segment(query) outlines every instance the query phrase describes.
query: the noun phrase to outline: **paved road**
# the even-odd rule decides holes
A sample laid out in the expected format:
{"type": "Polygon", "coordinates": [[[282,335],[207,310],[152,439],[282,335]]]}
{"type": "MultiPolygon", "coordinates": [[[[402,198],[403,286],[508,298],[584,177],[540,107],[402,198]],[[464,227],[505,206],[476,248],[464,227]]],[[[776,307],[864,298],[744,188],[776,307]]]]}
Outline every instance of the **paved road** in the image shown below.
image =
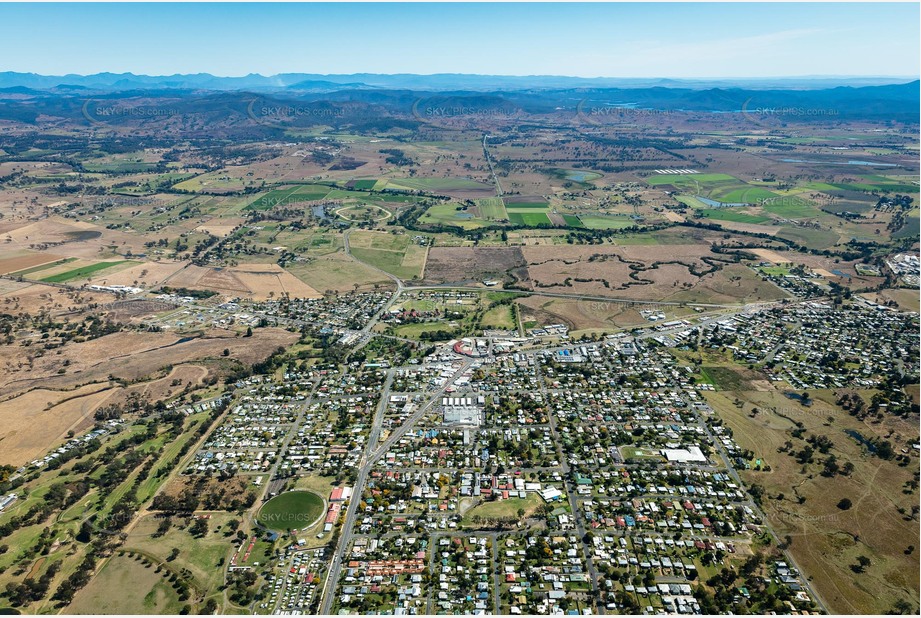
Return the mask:
{"type": "Polygon", "coordinates": [[[488,150],[487,141],[490,136],[488,134],[484,134],[482,144],[484,156],[490,171],[496,189],[497,197],[501,199],[503,194],[502,188],[494,169],[493,161],[489,154],[488,150]]]}
{"type": "MultiPolygon", "coordinates": [[[[428,401],[409,417],[397,428],[393,430],[386,440],[376,450],[370,436],[366,445],[365,452],[359,464],[357,476],[338,542],[334,551],[329,571],[322,590],[320,614],[329,614],[334,600],[337,583],[351,540],[358,507],[368,477],[376,462],[382,457],[420,420],[436,405],[447,388],[473,363],[473,359],[465,359],[445,384],[431,395],[428,401]]],[[[380,435],[380,428],[377,424],[383,421],[383,413],[375,415],[370,435],[380,435]]],[[[386,401],[381,401],[379,409],[386,408],[386,401]]]]}
{"type": "MultiPolygon", "coordinates": [[[[743,488],[747,487],[731,464],[722,444],[712,433],[706,423],[701,423],[709,439],[713,444],[725,467],[737,485],[743,488]]],[[[801,582],[822,613],[828,613],[827,606],[807,579],[805,572],[801,569],[793,558],[789,551],[783,550],[787,563],[792,566],[799,572],[801,582]]],[[[753,500],[749,500],[747,504],[759,518],[777,545],[781,547],[781,541],[762,510],[753,500]]]]}
{"type": "MultiPolygon", "coordinates": [[[[548,414],[548,419],[551,433],[560,463],[560,470],[566,495],[572,510],[571,515],[573,519],[579,543],[582,547],[587,569],[589,574],[591,590],[595,599],[595,614],[605,614],[605,608],[600,598],[599,591],[599,577],[592,560],[590,548],[583,540],[586,534],[585,523],[575,494],[572,487],[572,482],[568,460],[560,447],[561,441],[556,426],[555,416],[551,409],[548,414]]],[[[545,404],[550,401],[540,367],[537,363],[537,377],[545,404]]]]}

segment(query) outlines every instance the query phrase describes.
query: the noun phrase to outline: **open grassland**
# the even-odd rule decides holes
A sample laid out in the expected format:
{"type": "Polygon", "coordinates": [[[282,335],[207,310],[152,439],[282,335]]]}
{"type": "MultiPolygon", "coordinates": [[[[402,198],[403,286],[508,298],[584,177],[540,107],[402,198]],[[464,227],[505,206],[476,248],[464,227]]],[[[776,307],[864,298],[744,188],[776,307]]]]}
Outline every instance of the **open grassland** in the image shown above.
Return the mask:
{"type": "Polygon", "coordinates": [[[182,181],[172,186],[172,188],[177,190],[184,191],[213,193],[221,194],[240,191],[244,189],[246,185],[244,179],[235,173],[231,173],[226,170],[220,170],[203,174],[182,181]]]}
{"type": "Polygon", "coordinates": [[[68,607],[68,613],[77,614],[113,614],[117,615],[148,614],[178,614],[183,604],[179,599],[178,595],[168,581],[169,572],[162,571],[157,573],[154,567],[123,555],[117,555],[108,561],[101,571],[95,576],[87,586],[78,592],[68,607]]]}
{"type": "Polygon", "coordinates": [[[351,234],[349,242],[352,255],[360,261],[404,279],[420,278],[425,263],[426,247],[417,245],[408,235],[397,235],[381,232],[368,232],[358,231],[351,234]]]}
{"type": "Polygon", "coordinates": [[[525,247],[523,251],[528,263],[528,278],[534,291],[546,291],[639,300],[664,300],[693,303],[736,303],[778,299],[787,296],[779,288],[762,280],[744,265],[713,260],[714,255],[703,245],[670,245],[667,252],[656,246],[631,245],[622,247],[606,246],[560,246],[550,247],[525,247]]]}
{"type": "Polygon", "coordinates": [[[763,505],[770,523],[782,539],[789,536],[791,551],[833,613],[885,613],[900,597],[918,603],[919,564],[915,556],[906,554],[906,547],[917,538],[918,522],[897,511],[917,503],[916,496],[902,492],[918,468],[916,459],[906,468],[874,456],[844,431],[855,431],[864,436],[917,441],[917,425],[894,419],[877,423],[860,422],[835,406],[833,393],[820,390],[813,395],[814,402],[809,408],[773,389],[705,394],[719,417],[731,427],[738,443],[771,468],[769,472],[743,471],[745,483],[764,487],[763,505]],[[816,452],[815,463],[800,464],[790,452],[778,452],[790,441],[796,453],[807,444],[792,434],[800,422],[808,435],[825,435],[833,442],[830,452],[841,466],[848,461],[855,467],[851,476],[839,474],[829,478],[821,474],[825,455],[816,452]],[[872,560],[865,572],[855,573],[851,568],[861,554],[872,560]],[[844,510],[836,505],[844,498],[851,500],[853,507],[844,510]]]}
{"type": "Polygon", "coordinates": [[[435,193],[447,193],[460,191],[493,192],[493,186],[473,180],[458,178],[416,178],[394,178],[388,180],[387,188],[410,190],[417,190],[435,193]]]}
{"type": "Polygon", "coordinates": [[[301,202],[321,200],[325,198],[330,191],[330,187],[321,185],[298,185],[296,186],[273,190],[251,202],[246,208],[246,210],[268,210],[278,206],[289,206],[301,202]]]}
{"type": "Polygon", "coordinates": [[[804,219],[817,218],[823,214],[810,202],[802,198],[796,197],[791,197],[764,201],[763,209],[767,212],[786,219],[804,219]]]}
{"type": "Polygon", "coordinates": [[[481,325],[485,328],[512,329],[517,327],[515,316],[515,308],[511,305],[500,305],[486,311],[481,320],[481,325]]]}
{"type": "MultiPolygon", "coordinates": [[[[539,324],[565,323],[569,326],[571,336],[578,337],[584,334],[600,333],[648,324],[649,323],[639,312],[638,308],[624,303],[604,301],[550,298],[534,295],[516,300],[520,307],[523,321],[533,321],[539,324]]],[[[686,316],[693,311],[687,308],[676,307],[671,309],[662,308],[668,319],[686,316]]]]}
{"type": "Polygon", "coordinates": [[[429,250],[424,276],[425,280],[434,283],[446,283],[479,280],[488,277],[501,277],[508,274],[520,278],[526,276],[525,263],[520,247],[475,248],[471,247],[441,247],[437,245],[429,250]]]}
{"type": "Polygon", "coordinates": [[[241,362],[257,362],[282,345],[290,345],[298,336],[285,330],[268,328],[258,330],[258,336],[243,339],[228,331],[218,330],[191,336],[168,333],[119,332],[81,343],[70,343],[60,349],[60,354],[42,356],[33,360],[31,367],[25,362],[28,349],[21,346],[0,346],[5,361],[0,368],[0,411],[4,424],[0,434],[4,446],[0,451],[0,463],[21,465],[43,453],[62,439],[68,430],[77,430],[91,426],[93,413],[99,406],[115,402],[125,396],[124,389],[111,383],[109,376],[131,381],[153,377],[128,388],[147,389],[150,396],[169,389],[174,377],[184,382],[201,380],[205,375],[200,367],[181,372],[165,380],[157,373],[170,364],[175,372],[182,363],[221,358],[224,349],[241,362]]]}
{"type": "Polygon", "coordinates": [[[342,251],[319,256],[304,262],[295,262],[286,266],[287,271],[321,293],[351,291],[357,288],[367,289],[377,286],[393,286],[392,280],[370,267],[346,255],[342,251]]]}
{"type": "MultiPolygon", "coordinates": [[[[755,204],[765,200],[777,198],[776,194],[762,187],[751,185],[728,174],[714,173],[704,174],[664,174],[651,176],[645,179],[648,184],[654,186],[670,185],[691,196],[700,196],[724,203],[730,203],[734,204],[745,203],[755,204]]],[[[698,204],[688,204],[694,206],[698,204]]]]}
{"type": "MultiPolygon", "coordinates": [[[[636,225],[634,221],[627,217],[616,217],[600,215],[590,215],[579,215],[578,220],[582,227],[598,230],[615,229],[620,229],[636,225]]],[[[563,215],[568,224],[574,227],[579,227],[575,225],[567,218],[572,215],[563,215]]]]}
{"type": "Polygon", "coordinates": [[[532,516],[544,503],[537,493],[533,492],[528,494],[526,498],[513,498],[483,502],[466,512],[462,521],[463,526],[475,526],[475,522],[483,520],[512,518],[518,520],[532,516]],[[519,515],[519,511],[524,511],[523,515],[519,515]]]}
{"type": "MultiPolygon", "coordinates": [[[[172,571],[187,569],[191,576],[189,582],[195,592],[194,597],[198,600],[217,594],[224,578],[224,565],[237,543],[231,535],[228,522],[239,517],[233,513],[210,513],[208,533],[201,537],[192,535],[188,529],[189,521],[183,518],[174,518],[172,527],[162,537],[156,533],[161,519],[152,513],[141,516],[131,531],[123,546],[124,551],[137,553],[149,558],[156,564],[167,564],[172,571]],[[174,547],[180,550],[176,559],[168,563],[165,562],[174,547]]],[[[219,606],[222,599],[218,596],[219,606]]]]}
{"type": "Polygon", "coordinates": [[[388,210],[380,206],[374,204],[360,203],[356,203],[335,209],[336,216],[350,222],[367,222],[369,223],[387,221],[393,214],[388,210]]]}
{"type": "Polygon", "coordinates": [[[169,278],[168,284],[173,287],[180,287],[195,290],[209,290],[231,297],[245,297],[257,300],[263,300],[280,297],[286,294],[293,298],[316,298],[322,295],[315,289],[276,264],[264,264],[254,263],[224,268],[212,268],[186,264],[182,269],[169,278]]]}
{"type": "Polygon", "coordinates": [[[921,308],[921,300],[916,289],[894,288],[887,288],[878,293],[871,293],[863,294],[863,296],[879,304],[884,304],[890,300],[895,301],[900,309],[917,313],[921,308]]]}
{"type": "MultiPolygon", "coordinates": [[[[447,202],[434,205],[427,209],[419,221],[420,224],[435,224],[452,225],[467,229],[473,229],[490,225],[491,223],[481,218],[474,217],[472,213],[466,210],[459,204],[452,202],[447,202]]],[[[507,213],[502,217],[507,219],[507,213]]]]}
{"type": "Polygon", "coordinates": [[[700,212],[704,217],[717,220],[731,221],[756,224],[765,222],[771,219],[758,215],[754,215],[735,209],[728,209],[720,208],[718,209],[704,209],[700,212]]]}
{"type": "Polygon", "coordinates": [[[840,235],[832,230],[821,228],[806,228],[786,226],[777,233],[778,237],[793,241],[808,248],[820,250],[825,249],[834,245],[839,241],[840,235]]]}

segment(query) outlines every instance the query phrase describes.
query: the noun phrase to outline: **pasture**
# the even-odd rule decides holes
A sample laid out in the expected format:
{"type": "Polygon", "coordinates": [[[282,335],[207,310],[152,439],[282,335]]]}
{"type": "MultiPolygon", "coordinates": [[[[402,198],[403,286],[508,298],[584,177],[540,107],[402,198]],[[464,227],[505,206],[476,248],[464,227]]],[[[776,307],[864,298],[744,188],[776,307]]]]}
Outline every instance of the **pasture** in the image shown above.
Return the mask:
{"type": "Polygon", "coordinates": [[[357,231],[350,235],[349,245],[352,255],[360,261],[379,269],[405,279],[420,277],[424,266],[427,248],[414,243],[408,235],[398,235],[381,232],[357,231]]]}
{"type": "MultiPolygon", "coordinates": [[[[615,217],[600,215],[579,215],[578,219],[581,223],[581,227],[598,230],[615,229],[620,229],[632,226],[636,224],[633,220],[627,217],[615,217]]],[[[574,227],[567,217],[571,217],[571,215],[564,215],[564,218],[568,224],[574,227]]]]}
{"type": "Polygon", "coordinates": [[[387,188],[422,191],[434,193],[444,193],[462,191],[487,192],[493,193],[493,187],[488,184],[472,180],[460,178],[398,178],[388,179],[387,188]]]}
{"type": "Polygon", "coordinates": [[[379,285],[387,287],[393,285],[392,281],[383,274],[364,264],[340,251],[336,251],[305,260],[288,264],[285,269],[300,280],[322,293],[331,292],[340,293],[357,289],[368,289],[379,285]]]}
{"type": "Polygon", "coordinates": [[[322,185],[299,185],[295,186],[272,190],[256,199],[245,207],[245,210],[269,210],[277,206],[285,206],[302,202],[321,200],[325,198],[330,192],[330,188],[322,185]]]}
{"type": "Polygon", "coordinates": [[[178,595],[168,581],[169,571],[156,572],[156,568],[124,555],[116,555],[108,561],[99,573],[91,580],[89,584],[78,592],[67,609],[68,613],[77,614],[119,614],[123,615],[150,614],[178,614],[183,604],[179,599],[178,595]]]}
{"type": "Polygon", "coordinates": [[[504,202],[501,198],[495,197],[493,198],[482,198],[475,201],[481,217],[488,220],[504,220],[508,219],[508,213],[506,210],[504,202]]]}
{"type": "MultiPolygon", "coordinates": [[[[447,202],[434,205],[427,209],[418,222],[421,224],[440,224],[457,226],[466,229],[473,229],[490,225],[490,223],[481,218],[474,217],[472,213],[464,209],[459,204],[452,202],[447,202]]],[[[507,219],[507,215],[503,217],[507,219]]]]}
{"type": "Polygon", "coordinates": [[[765,201],[762,206],[765,211],[783,218],[792,219],[801,219],[816,218],[822,214],[812,203],[802,198],[796,197],[784,197],[765,201]]]}
{"type": "Polygon", "coordinates": [[[714,173],[710,174],[662,174],[648,177],[644,180],[653,187],[665,185],[671,185],[683,193],[729,204],[748,203],[754,204],[769,199],[778,198],[776,194],[762,187],[751,185],[729,174],[714,173]]]}
{"type": "Polygon", "coordinates": [[[717,209],[705,209],[701,210],[701,215],[709,219],[728,221],[757,224],[766,222],[771,219],[758,215],[753,215],[738,209],[719,208],[717,209]]]}
{"type": "MultiPolygon", "coordinates": [[[[844,432],[849,429],[871,437],[885,437],[891,430],[902,431],[905,427],[894,419],[872,424],[859,421],[834,405],[832,391],[812,391],[813,404],[807,408],[775,389],[755,391],[706,392],[705,396],[720,418],[732,429],[736,441],[770,466],[769,473],[750,470],[740,472],[746,484],[764,487],[763,507],[769,521],[782,539],[789,534],[791,553],[801,567],[811,575],[811,581],[833,613],[885,614],[899,597],[917,601],[918,560],[904,551],[917,535],[917,521],[907,519],[896,510],[917,503],[916,497],[903,493],[904,484],[912,478],[912,470],[874,456],[844,432]],[[793,443],[793,452],[804,447],[804,439],[794,437],[795,422],[801,423],[806,435],[825,435],[833,442],[830,451],[841,465],[849,461],[855,468],[851,475],[822,476],[821,471],[825,457],[816,453],[815,463],[800,464],[791,452],[779,452],[788,441],[793,443]],[[859,574],[850,569],[859,554],[871,557],[871,565],[859,574]],[[844,510],[835,505],[844,498],[850,499],[856,507],[844,510]]],[[[860,393],[868,401],[870,392],[860,393]]]]}

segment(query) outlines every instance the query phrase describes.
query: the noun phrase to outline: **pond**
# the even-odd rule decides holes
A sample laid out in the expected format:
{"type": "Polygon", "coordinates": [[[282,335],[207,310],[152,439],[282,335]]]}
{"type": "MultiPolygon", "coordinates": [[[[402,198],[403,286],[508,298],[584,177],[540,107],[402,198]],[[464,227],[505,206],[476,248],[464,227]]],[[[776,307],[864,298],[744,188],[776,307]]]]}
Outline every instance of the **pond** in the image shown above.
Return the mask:
{"type": "Polygon", "coordinates": [[[876,452],[876,447],[866,438],[861,434],[854,430],[848,429],[844,431],[845,433],[856,440],[860,443],[868,448],[872,452],[876,452]]]}
{"type": "Polygon", "coordinates": [[[700,196],[694,196],[699,200],[705,204],[713,208],[743,207],[751,205],[747,203],[727,203],[721,202],[704,197],[700,196]]]}
{"type": "Polygon", "coordinates": [[[800,159],[788,158],[784,158],[780,161],[791,163],[809,163],[833,165],[856,165],[863,166],[886,167],[899,167],[898,164],[878,162],[872,162],[856,160],[850,160],[846,162],[838,162],[800,159]]]}

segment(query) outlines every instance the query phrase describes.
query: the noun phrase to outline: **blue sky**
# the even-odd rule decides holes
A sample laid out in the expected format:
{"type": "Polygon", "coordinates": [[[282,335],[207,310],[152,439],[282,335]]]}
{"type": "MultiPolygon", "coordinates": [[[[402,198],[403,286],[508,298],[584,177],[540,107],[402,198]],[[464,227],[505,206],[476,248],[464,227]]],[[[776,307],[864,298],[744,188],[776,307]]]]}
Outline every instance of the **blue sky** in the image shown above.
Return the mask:
{"type": "Polygon", "coordinates": [[[233,3],[179,4],[35,4],[0,4],[0,69],[44,74],[126,72],[155,75],[204,72],[228,76],[290,72],[319,73],[472,73],[506,75],[555,75],[629,77],[766,77],[818,75],[919,76],[919,3],[634,4],[255,4],[233,3]]]}

